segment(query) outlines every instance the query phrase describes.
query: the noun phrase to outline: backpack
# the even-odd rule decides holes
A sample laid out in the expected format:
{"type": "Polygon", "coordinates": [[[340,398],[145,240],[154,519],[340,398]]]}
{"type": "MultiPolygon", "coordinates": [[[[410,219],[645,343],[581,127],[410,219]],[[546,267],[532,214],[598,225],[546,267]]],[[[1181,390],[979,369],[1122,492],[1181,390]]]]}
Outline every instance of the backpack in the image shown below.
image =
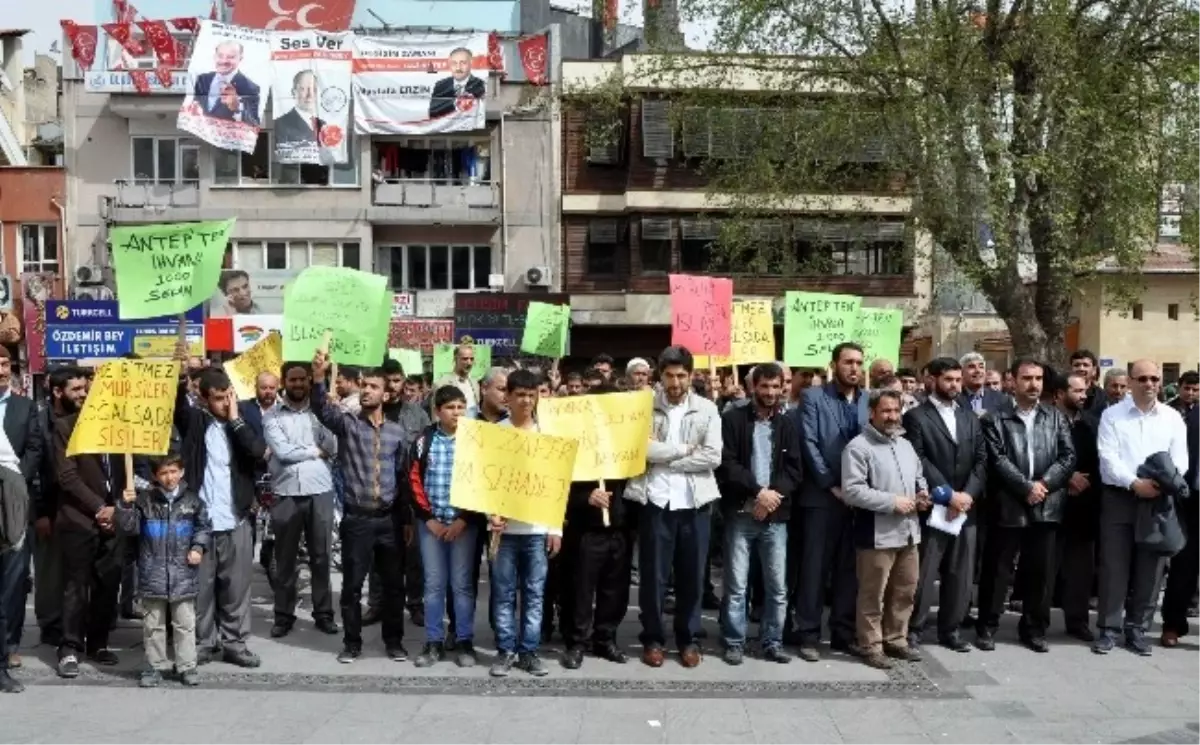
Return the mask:
{"type": "Polygon", "coordinates": [[[28,529],[30,502],[26,485],[23,477],[7,468],[0,467],[0,553],[18,549],[22,546],[28,529]]]}

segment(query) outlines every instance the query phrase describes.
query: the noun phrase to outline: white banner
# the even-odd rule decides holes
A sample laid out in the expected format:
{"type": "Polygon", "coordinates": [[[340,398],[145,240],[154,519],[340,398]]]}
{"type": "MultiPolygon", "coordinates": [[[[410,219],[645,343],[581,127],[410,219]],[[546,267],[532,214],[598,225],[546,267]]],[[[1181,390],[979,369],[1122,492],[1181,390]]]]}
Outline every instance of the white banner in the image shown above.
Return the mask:
{"type": "Polygon", "coordinates": [[[477,130],[485,127],[485,102],[488,71],[486,32],[467,34],[416,34],[374,38],[355,37],[353,91],[355,127],[358,134],[390,134],[413,135],[477,130]]]}
{"type": "Polygon", "coordinates": [[[188,71],[189,80],[194,81],[187,92],[177,119],[177,127],[218,148],[253,153],[255,149],[271,85],[271,55],[270,32],[240,27],[204,20],[195,41],[188,71]]]}
{"type": "Polygon", "coordinates": [[[280,163],[330,164],[348,162],[347,138],[349,119],[351,67],[354,36],[350,33],[327,33],[313,30],[273,32],[271,39],[271,55],[273,71],[274,160],[280,163]]]}

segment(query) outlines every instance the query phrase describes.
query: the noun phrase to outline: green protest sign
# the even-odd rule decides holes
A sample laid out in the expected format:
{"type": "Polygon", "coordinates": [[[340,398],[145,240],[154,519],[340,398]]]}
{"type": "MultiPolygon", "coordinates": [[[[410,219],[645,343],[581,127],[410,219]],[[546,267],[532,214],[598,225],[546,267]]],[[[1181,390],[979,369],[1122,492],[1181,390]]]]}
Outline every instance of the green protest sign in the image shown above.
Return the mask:
{"type": "Polygon", "coordinates": [[[833,348],[844,341],[853,341],[858,325],[858,312],[862,301],[861,297],[855,296],[789,291],[785,299],[785,327],[784,362],[790,366],[813,367],[825,368],[830,362],[833,348]]]}
{"type": "Polygon", "coordinates": [[[871,363],[878,359],[887,359],[895,366],[899,364],[899,351],[901,342],[903,323],[903,311],[898,309],[859,308],[858,325],[853,340],[860,344],[864,351],[864,367],[869,367],[871,363]]]}
{"type": "Polygon", "coordinates": [[[286,288],[284,307],[283,354],[285,360],[309,360],[323,345],[327,332],[331,332],[329,351],[331,358],[339,363],[366,366],[376,366],[384,359],[390,322],[391,296],[385,276],[339,267],[314,266],[306,269],[286,288]]]}
{"type": "MultiPolygon", "coordinates": [[[[439,379],[454,372],[454,351],[460,345],[448,344],[437,344],[434,350],[433,369],[434,380],[439,379]]],[[[492,347],[484,344],[472,345],[474,353],[474,360],[470,375],[472,379],[478,380],[482,379],[492,365],[492,347]]]]}
{"type": "Polygon", "coordinates": [[[117,289],[120,319],[139,319],[184,313],[207,300],[216,289],[226,248],[235,218],[221,221],[142,225],[113,227],[109,232],[117,289]]]}
{"type": "Polygon", "coordinates": [[[520,350],[531,354],[554,358],[565,356],[570,317],[570,305],[555,305],[532,301],[528,306],[520,350]]]}
{"type": "Polygon", "coordinates": [[[388,351],[388,356],[400,364],[403,371],[406,376],[423,374],[423,360],[420,350],[397,348],[390,348],[388,351]]]}

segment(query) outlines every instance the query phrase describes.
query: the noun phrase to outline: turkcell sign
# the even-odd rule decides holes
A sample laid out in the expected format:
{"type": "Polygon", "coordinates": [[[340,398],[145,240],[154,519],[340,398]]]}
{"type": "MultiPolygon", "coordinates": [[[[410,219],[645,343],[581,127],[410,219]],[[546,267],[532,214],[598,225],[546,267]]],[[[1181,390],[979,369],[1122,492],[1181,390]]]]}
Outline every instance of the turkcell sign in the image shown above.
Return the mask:
{"type": "MultiPolygon", "coordinates": [[[[45,352],[48,359],[93,359],[116,358],[135,352],[145,358],[170,357],[178,334],[178,318],[174,316],[122,321],[119,317],[117,302],[84,300],[70,301],[52,301],[46,303],[45,352]]],[[[202,305],[186,313],[188,346],[194,351],[198,343],[202,348],[204,313],[202,305]]]]}

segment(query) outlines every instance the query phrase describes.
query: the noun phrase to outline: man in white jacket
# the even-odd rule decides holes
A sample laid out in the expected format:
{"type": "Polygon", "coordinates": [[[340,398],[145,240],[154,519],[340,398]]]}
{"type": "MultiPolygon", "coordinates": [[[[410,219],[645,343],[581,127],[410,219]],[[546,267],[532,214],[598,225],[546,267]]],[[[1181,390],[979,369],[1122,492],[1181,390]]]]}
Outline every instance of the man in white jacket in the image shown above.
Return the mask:
{"type": "Polygon", "coordinates": [[[721,422],[714,402],[692,392],[693,356],[685,347],[668,347],[659,358],[661,390],[655,395],[647,472],[628,481],[624,497],[643,505],[639,520],[639,601],[642,627],[643,663],[656,668],[664,663],[666,639],[662,616],[666,585],[673,572],[676,595],[674,639],[685,667],[695,667],[702,661],[698,639],[702,593],[710,530],[710,504],[720,499],[714,471],[720,464],[722,449],[721,422]]]}

